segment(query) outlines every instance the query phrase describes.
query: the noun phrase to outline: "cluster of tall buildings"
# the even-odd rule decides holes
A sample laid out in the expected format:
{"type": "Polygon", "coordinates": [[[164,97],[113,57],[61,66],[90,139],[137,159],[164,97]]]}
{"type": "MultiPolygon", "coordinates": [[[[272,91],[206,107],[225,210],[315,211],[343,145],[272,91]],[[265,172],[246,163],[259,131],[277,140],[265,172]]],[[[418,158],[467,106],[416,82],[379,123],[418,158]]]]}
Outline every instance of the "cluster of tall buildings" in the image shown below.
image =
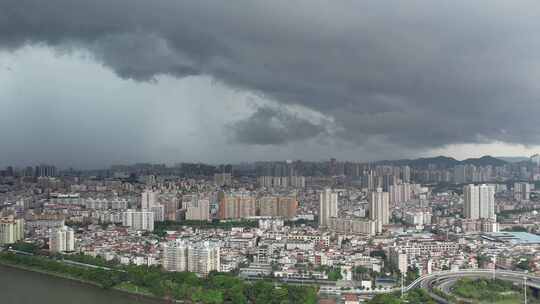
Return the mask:
{"type": "Polygon", "coordinates": [[[220,271],[220,247],[217,245],[207,241],[205,242],[191,242],[178,240],[169,242],[163,244],[163,251],[162,266],[168,271],[175,271],[180,272],[187,271],[197,273],[203,276],[205,276],[212,271],[220,271]]]}
{"type": "Polygon", "coordinates": [[[185,195],[182,199],[182,207],[185,211],[185,220],[193,220],[206,221],[210,220],[210,199],[206,197],[202,197],[196,194],[194,195],[185,195]]]}
{"type": "Polygon", "coordinates": [[[494,174],[493,167],[491,166],[478,167],[474,165],[470,164],[464,165],[456,165],[454,168],[454,181],[456,184],[492,181],[494,174]]]}
{"type": "Polygon", "coordinates": [[[381,163],[375,164],[348,162],[342,162],[332,159],[326,162],[315,163],[298,161],[292,162],[265,162],[256,164],[256,171],[260,184],[266,187],[284,185],[281,179],[274,180],[273,177],[282,177],[289,178],[293,176],[320,176],[343,177],[353,180],[361,180],[363,188],[374,190],[380,186],[385,191],[389,191],[389,185],[393,184],[418,182],[422,183],[445,182],[453,182],[457,184],[476,183],[486,183],[495,181],[506,180],[516,177],[523,179],[531,178],[535,180],[540,180],[540,166],[538,166],[538,155],[533,155],[529,164],[510,164],[488,158],[482,161],[459,162],[453,159],[441,157],[432,159],[433,163],[429,163],[430,159],[418,160],[417,162],[411,161],[410,165],[386,164],[381,163]]]}
{"type": "Polygon", "coordinates": [[[142,211],[149,211],[153,213],[153,220],[157,222],[161,222],[165,220],[165,206],[164,206],[158,202],[158,192],[151,190],[144,190],[141,195],[141,207],[142,211]]]}
{"type": "MultiPolygon", "coordinates": [[[[163,200],[164,195],[152,190],[144,190],[141,195],[141,210],[129,210],[124,213],[124,222],[128,223],[133,222],[141,222],[141,220],[128,220],[135,217],[144,219],[143,223],[149,221],[148,212],[152,213],[153,222],[157,222],[167,220],[174,221],[184,219],[188,220],[207,221],[211,220],[213,214],[217,213],[218,218],[223,220],[232,219],[239,219],[260,216],[280,217],[288,219],[294,218],[297,214],[298,204],[296,197],[287,195],[282,195],[266,194],[258,197],[254,192],[246,191],[207,193],[189,194],[183,195],[180,204],[177,196],[166,196],[163,200]]],[[[143,225],[145,228],[150,226],[143,225]]]]}
{"type": "Polygon", "coordinates": [[[279,217],[287,219],[291,219],[295,217],[297,213],[298,206],[298,202],[296,198],[291,196],[274,196],[264,196],[258,199],[257,202],[259,213],[260,216],[275,217],[279,217]]]}
{"type": "Polygon", "coordinates": [[[258,183],[261,187],[270,188],[305,188],[306,181],[304,176],[261,176],[256,179],[258,183]]]}
{"type": "Polygon", "coordinates": [[[49,240],[49,251],[52,253],[56,253],[73,252],[75,249],[75,241],[74,230],[66,226],[51,229],[49,240]]]}
{"type": "Polygon", "coordinates": [[[8,244],[12,244],[24,239],[24,219],[17,219],[11,216],[8,217],[0,218],[0,246],[8,244]]]}
{"type": "Polygon", "coordinates": [[[180,205],[180,201],[176,193],[162,193],[159,198],[159,203],[163,206],[164,210],[164,219],[167,221],[176,221],[178,218],[178,210],[180,205]]]}
{"type": "Polygon", "coordinates": [[[231,173],[218,173],[214,174],[214,182],[216,185],[221,187],[226,186],[231,186],[232,184],[232,177],[231,173]]]}
{"type": "Polygon", "coordinates": [[[154,215],[154,222],[166,221],[190,220],[207,221],[211,219],[212,209],[217,199],[217,195],[214,193],[202,193],[187,194],[179,196],[177,192],[162,192],[151,190],[147,190],[142,193],[141,208],[143,210],[151,211],[154,215]]]}
{"type": "Polygon", "coordinates": [[[129,208],[129,201],[126,199],[113,199],[111,200],[103,198],[93,199],[95,198],[88,198],[81,201],[81,202],[85,207],[86,209],[97,210],[106,210],[110,209],[115,210],[124,210],[129,208]]]}
{"type": "Polygon", "coordinates": [[[410,201],[412,197],[412,188],[411,184],[407,183],[402,183],[400,184],[394,184],[389,186],[389,201],[392,205],[393,204],[401,203],[410,201]]]}
{"type": "Polygon", "coordinates": [[[305,188],[306,184],[306,180],[304,176],[298,172],[302,166],[296,163],[289,161],[284,162],[271,162],[257,163],[256,166],[257,182],[259,186],[267,188],[305,188]]]}
{"type": "Polygon", "coordinates": [[[298,202],[295,197],[278,195],[264,195],[261,197],[256,197],[250,192],[243,192],[221,193],[219,199],[219,212],[218,214],[220,219],[238,219],[256,216],[264,216],[281,217],[291,219],[296,216],[298,206],[298,202]]]}
{"type": "Polygon", "coordinates": [[[380,187],[382,188],[383,187],[388,188],[390,182],[393,183],[394,177],[391,175],[384,175],[386,176],[377,175],[376,172],[371,171],[361,176],[363,177],[362,178],[362,187],[370,191],[374,190],[380,187]]]}
{"type": "Polygon", "coordinates": [[[540,167],[537,162],[538,155],[533,155],[528,162],[503,163],[492,159],[490,164],[459,163],[453,166],[447,165],[438,165],[432,164],[425,168],[416,168],[413,173],[415,181],[423,183],[452,182],[456,184],[481,183],[487,183],[514,180],[524,180],[535,181],[540,180],[540,167]]]}
{"type": "Polygon", "coordinates": [[[383,225],[389,224],[390,215],[389,198],[389,192],[384,192],[380,187],[369,193],[369,219],[358,218],[356,219],[345,219],[339,218],[338,201],[338,193],[330,189],[326,189],[320,193],[319,212],[319,227],[322,229],[329,229],[335,231],[342,232],[359,233],[373,235],[382,232],[383,225]]]}
{"type": "Polygon", "coordinates": [[[249,192],[237,192],[233,193],[222,193],[219,199],[219,219],[239,219],[249,217],[256,216],[256,201],[255,197],[249,192]]]}
{"type": "Polygon", "coordinates": [[[11,177],[15,176],[28,177],[54,177],[58,176],[58,171],[56,167],[51,165],[41,164],[35,167],[29,166],[25,168],[17,169],[12,166],[8,166],[5,170],[0,170],[0,177],[11,177]]]}
{"type": "Polygon", "coordinates": [[[495,201],[494,197],[495,193],[495,185],[489,185],[485,184],[477,185],[470,184],[463,187],[464,204],[463,213],[465,218],[474,220],[483,219],[496,219],[495,210],[495,201]]]}
{"type": "Polygon", "coordinates": [[[37,177],[53,177],[57,176],[57,170],[55,166],[54,166],[42,164],[40,165],[35,167],[35,171],[34,176],[37,177]]]}

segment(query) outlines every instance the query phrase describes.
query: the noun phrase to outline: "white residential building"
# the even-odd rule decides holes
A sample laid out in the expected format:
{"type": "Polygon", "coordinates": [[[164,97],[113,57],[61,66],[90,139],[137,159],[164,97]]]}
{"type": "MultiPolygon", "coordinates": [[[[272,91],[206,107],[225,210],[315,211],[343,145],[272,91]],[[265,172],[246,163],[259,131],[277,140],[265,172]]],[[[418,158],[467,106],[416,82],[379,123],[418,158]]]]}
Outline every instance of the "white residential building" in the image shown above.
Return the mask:
{"type": "Polygon", "coordinates": [[[188,245],[184,242],[167,242],[162,245],[163,249],[163,256],[162,263],[164,268],[168,271],[177,271],[181,272],[183,271],[187,271],[187,251],[188,245]]]}
{"type": "Polygon", "coordinates": [[[393,204],[406,202],[410,201],[412,196],[411,195],[412,193],[411,188],[411,184],[407,183],[391,185],[389,187],[389,201],[393,204]]]}
{"type": "Polygon", "coordinates": [[[0,218],[0,246],[6,244],[12,244],[24,238],[24,219],[16,219],[13,217],[7,217],[5,218],[0,218]]]}
{"type": "Polygon", "coordinates": [[[153,214],[153,218],[155,222],[163,222],[165,219],[165,207],[162,205],[153,205],[155,206],[151,206],[150,210],[153,214]]]}
{"type": "Polygon", "coordinates": [[[218,271],[220,268],[220,247],[215,245],[208,242],[202,242],[188,247],[188,271],[197,273],[203,276],[207,276],[209,272],[214,271],[218,271]]]}
{"type": "Polygon", "coordinates": [[[519,183],[515,183],[513,189],[514,199],[518,201],[525,201],[525,202],[530,200],[531,185],[529,183],[525,182],[521,182],[519,183]]]}
{"type": "Polygon", "coordinates": [[[479,219],[480,215],[479,208],[480,208],[479,197],[480,199],[479,192],[479,188],[474,185],[466,185],[463,189],[464,203],[464,207],[463,214],[465,218],[472,219],[479,219]]]}
{"type": "Polygon", "coordinates": [[[141,197],[141,209],[145,210],[152,209],[150,208],[157,205],[157,192],[156,192],[152,190],[146,190],[142,192],[141,197]]]}
{"type": "Polygon", "coordinates": [[[202,242],[192,243],[178,240],[174,242],[170,242],[163,244],[163,256],[162,263],[164,268],[169,271],[188,271],[196,273],[202,276],[206,276],[211,271],[220,271],[220,247],[210,242],[202,242]]]}
{"type": "Polygon", "coordinates": [[[74,230],[66,226],[63,227],[52,229],[50,234],[49,241],[49,251],[52,253],[56,253],[71,252],[75,250],[75,243],[74,230]]]}
{"type": "Polygon", "coordinates": [[[376,220],[361,219],[345,219],[332,217],[329,221],[329,230],[340,233],[349,234],[362,234],[371,236],[377,234],[377,230],[378,224],[376,220]]]}
{"type": "Polygon", "coordinates": [[[153,231],[154,229],[154,213],[150,211],[144,211],[128,210],[123,213],[122,225],[136,230],[153,231]]]}
{"type": "Polygon", "coordinates": [[[403,219],[407,224],[417,226],[429,225],[431,222],[432,215],[430,212],[418,211],[416,212],[406,212],[403,219]]]}
{"type": "Polygon", "coordinates": [[[470,184],[471,185],[466,185],[463,189],[464,201],[463,214],[465,218],[474,220],[479,219],[495,219],[495,204],[494,200],[495,188],[493,185],[489,185],[483,184],[478,186],[470,184]]]}
{"type": "Polygon", "coordinates": [[[389,192],[383,192],[381,188],[377,188],[376,191],[371,192],[369,198],[369,203],[370,219],[377,222],[378,227],[377,228],[377,233],[382,232],[382,226],[388,224],[390,215],[389,206],[389,192]]]}
{"type": "Polygon", "coordinates": [[[320,202],[319,221],[319,225],[322,229],[328,227],[330,218],[338,216],[338,194],[330,189],[325,189],[320,195],[320,202]]]}

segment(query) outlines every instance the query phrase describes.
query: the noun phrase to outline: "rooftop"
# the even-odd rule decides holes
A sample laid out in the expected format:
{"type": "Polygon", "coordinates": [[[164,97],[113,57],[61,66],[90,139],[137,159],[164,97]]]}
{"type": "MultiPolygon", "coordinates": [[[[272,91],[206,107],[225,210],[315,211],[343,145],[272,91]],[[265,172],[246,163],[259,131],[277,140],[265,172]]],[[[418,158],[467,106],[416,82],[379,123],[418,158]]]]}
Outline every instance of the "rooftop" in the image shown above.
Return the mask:
{"type": "Polygon", "coordinates": [[[502,242],[510,243],[518,245],[535,244],[540,244],[540,235],[533,234],[526,232],[499,232],[497,233],[489,233],[484,235],[483,238],[490,240],[502,242]]]}

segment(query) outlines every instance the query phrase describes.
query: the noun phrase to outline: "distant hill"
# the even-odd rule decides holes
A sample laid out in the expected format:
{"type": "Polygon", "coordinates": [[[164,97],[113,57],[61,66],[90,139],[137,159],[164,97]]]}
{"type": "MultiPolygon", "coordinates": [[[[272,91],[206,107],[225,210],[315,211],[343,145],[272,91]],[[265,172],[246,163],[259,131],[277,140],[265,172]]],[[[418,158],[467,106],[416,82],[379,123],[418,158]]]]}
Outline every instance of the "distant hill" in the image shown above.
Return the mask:
{"type": "Polygon", "coordinates": [[[503,156],[499,157],[495,157],[497,158],[504,161],[511,163],[525,162],[529,162],[530,160],[530,158],[528,157],[524,157],[520,156],[516,157],[506,157],[503,156]]]}
{"type": "Polygon", "coordinates": [[[388,161],[388,160],[376,162],[376,164],[385,165],[395,165],[402,166],[407,165],[414,168],[427,168],[431,164],[435,165],[440,168],[452,167],[460,163],[459,161],[451,157],[439,156],[435,157],[424,158],[412,159],[408,159],[396,160],[388,161]]]}
{"type": "Polygon", "coordinates": [[[491,156],[483,156],[479,158],[471,158],[461,161],[461,164],[471,164],[477,166],[489,166],[487,165],[496,166],[502,166],[507,164],[509,163],[505,161],[491,156]]]}
{"type": "Polygon", "coordinates": [[[407,165],[413,168],[426,168],[430,165],[435,165],[439,168],[450,168],[460,164],[471,164],[477,166],[502,166],[508,164],[508,162],[491,156],[485,156],[478,158],[471,158],[461,161],[459,161],[451,157],[441,156],[424,158],[413,159],[391,160],[378,161],[374,164],[379,165],[389,165],[402,166],[407,165]]]}

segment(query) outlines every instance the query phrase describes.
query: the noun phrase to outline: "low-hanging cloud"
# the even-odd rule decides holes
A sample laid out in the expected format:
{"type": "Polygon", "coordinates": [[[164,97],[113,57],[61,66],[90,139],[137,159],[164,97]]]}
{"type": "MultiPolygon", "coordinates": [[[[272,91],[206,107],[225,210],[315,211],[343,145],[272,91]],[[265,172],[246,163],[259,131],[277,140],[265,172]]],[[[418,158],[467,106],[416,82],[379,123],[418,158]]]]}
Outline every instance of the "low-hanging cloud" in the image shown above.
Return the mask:
{"type": "Polygon", "coordinates": [[[286,144],[293,141],[299,141],[313,138],[325,134],[329,132],[326,122],[321,123],[313,122],[306,118],[299,117],[298,114],[293,113],[283,108],[277,108],[269,106],[260,106],[252,115],[245,119],[237,121],[228,127],[232,130],[233,138],[236,142],[246,144],[269,145],[279,145],[286,144]]]}
{"type": "Polygon", "coordinates": [[[38,0],[0,0],[0,49],[15,50],[25,45],[44,44],[60,49],[82,48],[90,52],[95,60],[108,67],[121,77],[144,81],[151,80],[160,75],[179,77],[207,75],[231,87],[263,94],[271,100],[286,106],[297,105],[332,119],[340,131],[329,134],[325,126],[276,108],[261,107],[248,117],[229,125],[232,137],[238,144],[279,145],[325,136],[336,136],[347,142],[361,145],[374,140],[406,149],[426,149],[461,143],[481,143],[495,141],[524,144],[540,144],[540,135],[535,128],[540,107],[538,79],[540,75],[540,36],[536,35],[540,25],[540,4],[536,1],[455,1],[442,3],[437,1],[340,1],[310,0],[238,1],[102,0],[50,0],[45,4],[38,0]]]}

